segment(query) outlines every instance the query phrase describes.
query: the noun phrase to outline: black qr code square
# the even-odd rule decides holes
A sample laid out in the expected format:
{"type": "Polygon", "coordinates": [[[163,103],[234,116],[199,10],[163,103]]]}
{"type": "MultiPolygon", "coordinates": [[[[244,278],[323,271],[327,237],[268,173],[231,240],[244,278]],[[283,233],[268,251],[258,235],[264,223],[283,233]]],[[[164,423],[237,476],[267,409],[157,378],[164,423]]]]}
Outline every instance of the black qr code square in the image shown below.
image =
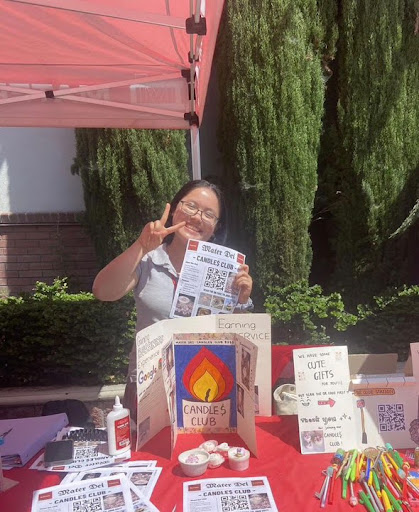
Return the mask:
{"type": "Polygon", "coordinates": [[[248,501],[247,496],[243,495],[244,496],[221,496],[221,502],[222,512],[231,512],[245,510],[246,512],[249,508],[249,504],[248,501]]]}
{"type": "Polygon", "coordinates": [[[383,404],[378,406],[378,414],[379,432],[385,432],[402,431],[406,430],[405,421],[405,417],[404,408],[403,404],[383,404]]]}
{"type": "Polygon", "coordinates": [[[228,273],[227,271],[220,270],[212,267],[208,267],[204,282],[204,286],[213,290],[223,291],[227,281],[228,273]]]}
{"type": "Polygon", "coordinates": [[[97,446],[93,446],[89,447],[85,447],[81,448],[82,447],[77,447],[74,452],[74,460],[77,460],[87,458],[95,457],[97,455],[98,449],[97,451],[97,446]]]}
{"type": "Polygon", "coordinates": [[[101,497],[94,497],[96,498],[85,499],[73,502],[72,512],[98,512],[102,511],[101,497]]]}

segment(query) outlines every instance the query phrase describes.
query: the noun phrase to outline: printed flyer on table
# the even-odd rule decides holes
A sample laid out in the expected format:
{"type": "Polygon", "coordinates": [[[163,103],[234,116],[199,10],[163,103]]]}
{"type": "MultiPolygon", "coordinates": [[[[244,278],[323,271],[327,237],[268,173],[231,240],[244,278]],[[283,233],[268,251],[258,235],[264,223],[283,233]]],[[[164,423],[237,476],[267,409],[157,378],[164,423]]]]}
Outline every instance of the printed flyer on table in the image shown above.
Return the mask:
{"type": "Polygon", "coordinates": [[[205,479],[186,482],[183,485],[183,512],[209,512],[221,510],[225,511],[229,510],[234,511],[250,512],[255,510],[266,512],[279,512],[275,504],[267,477],[263,476],[261,477],[235,478],[205,479]]]}
{"type": "Polygon", "coordinates": [[[233,286],[234,279],[240,267],[245,261],[245,255],[226,247],[211,243],[194,240],[189,240],[170,314],[171,318],[177,317],[181,318],[223,313],[232,313],[238,302],[238,291],[233,286]]]}
{"type": "Polygon", "coordinates": [[[127,478],[124,474],[115,474],[110,476],[56,486],[34,491],[31,512],[71,512],[93,510],[97,512],[134,512],[138,510],[150,512],[158,512],[155,506],[146,499],[141,493],[127,478]]]}

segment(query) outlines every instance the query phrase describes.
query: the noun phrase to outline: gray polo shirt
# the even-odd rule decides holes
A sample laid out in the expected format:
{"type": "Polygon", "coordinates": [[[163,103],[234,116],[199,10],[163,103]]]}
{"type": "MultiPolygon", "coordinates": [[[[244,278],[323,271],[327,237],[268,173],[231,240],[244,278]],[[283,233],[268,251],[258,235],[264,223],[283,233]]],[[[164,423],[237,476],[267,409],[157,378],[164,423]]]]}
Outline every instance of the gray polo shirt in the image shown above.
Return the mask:
{"type": "MultiPolygon", "coordinates": [[[[178,275],[171,262],[166,249],[168,244],[163,244],[146,254],[137,267],[136,272],[138,276],[138,281],[133,291],[135,299],[137,313],[136,332],[141,330],[158,321],[169,318],[171,308],[174,296],[178,275]]],[[[135,354],[135,342],[130,354],[129,361],[128,380],[132,382],[136,381],[135,371],[136,367],[135,354]]]]}

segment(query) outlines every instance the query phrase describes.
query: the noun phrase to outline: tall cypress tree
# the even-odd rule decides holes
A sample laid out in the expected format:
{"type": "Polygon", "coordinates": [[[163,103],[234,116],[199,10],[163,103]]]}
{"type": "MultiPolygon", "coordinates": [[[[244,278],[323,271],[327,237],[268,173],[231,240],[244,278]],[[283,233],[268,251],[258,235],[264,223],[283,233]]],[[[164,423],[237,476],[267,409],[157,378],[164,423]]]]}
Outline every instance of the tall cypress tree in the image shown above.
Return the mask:
{"type": "Polygon", "coordinates": [[[414,208],[419,195],[419,38],[415,31],[417,0],[341,0],[339,17],[338,70],[338,98],[336,124],[330,126],[335,142],[334,154],[327,177],[333,214],[336,223],[335,234],[336,268],[334,285],[345,290],[354,304],[391,285],[407,283],[408,224],[414,221],[414,208]]]}
{"type": "Polygon", "coordinates": [[[317,163],[324,93],[322,66],[324,31],[316,0],[227,0],[217,52],[217,68],[221,94],[219,140],[228,178],[227,187],[234,219],[232,224],[237,246],[248,254],[256,284],[262,290],[277,274],[279,284],[285,285],[309,276],[312,254],[308,231],[317,183],[317,163]]]}
{"type": "Polygon", "coordinates": [[[86,210],[86,223],[94,242],[99,261],[103,265],[125,249],[138,237],[142,228],[147,222],[161,217],[165,205],[188,179],[187,164],[188,156],[185,144],[185,132],[168,130],[76,129],[77,154],[71,171],[78,174],[82,177],[86,210]]]}

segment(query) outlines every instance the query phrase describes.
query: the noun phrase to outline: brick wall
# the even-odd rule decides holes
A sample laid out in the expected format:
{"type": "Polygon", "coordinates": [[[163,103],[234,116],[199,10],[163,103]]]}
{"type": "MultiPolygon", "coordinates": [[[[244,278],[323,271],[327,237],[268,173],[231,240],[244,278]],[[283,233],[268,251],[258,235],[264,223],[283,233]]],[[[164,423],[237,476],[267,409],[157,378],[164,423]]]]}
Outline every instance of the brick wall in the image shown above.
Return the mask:
{"type": "Polygon", "coordinates": [[[77,220],[77,213],[47,213],[43,214],[0,214],[0,296],[14,295],[24,291],[31,291],[36,281],[51,283],[55,277],[69,277],[70,286],[72,291],[90,291],[93,280],[98,270],[95,253],[89,236],[77,220]]]}

